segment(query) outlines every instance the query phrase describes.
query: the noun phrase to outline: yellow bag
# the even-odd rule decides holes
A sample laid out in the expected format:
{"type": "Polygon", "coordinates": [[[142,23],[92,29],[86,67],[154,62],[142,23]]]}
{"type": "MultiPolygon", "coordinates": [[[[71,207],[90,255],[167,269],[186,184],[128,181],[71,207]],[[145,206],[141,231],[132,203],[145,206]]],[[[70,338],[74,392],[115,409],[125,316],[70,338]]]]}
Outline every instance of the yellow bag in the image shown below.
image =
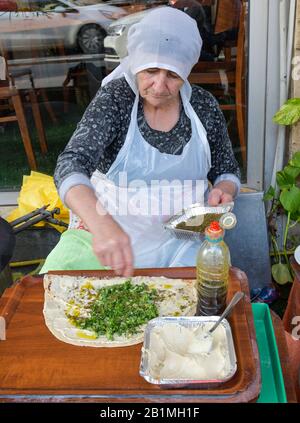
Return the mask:
{"type": "MultiPolygon", "coordinates": [[[[60,199],[54,183],[53,177],[37,172],[31,171],[30,176],[26,175],[23,176],[23,182],[18,199],[18,208],[12,211],[12,212],[7,219],[10,222],[48,204],[50,205],[46,210],[51,210],[55,208],[60,208],[60,214],[53,217],[63,221],[68,224],[69,222],[69,212],[60,199]]],[[[56,229],[62,233],[66,228],[56,225],[50,224],[56,229]]],[[[42,221],[33,226],[41,227],[50,223],[42,221]]]]}

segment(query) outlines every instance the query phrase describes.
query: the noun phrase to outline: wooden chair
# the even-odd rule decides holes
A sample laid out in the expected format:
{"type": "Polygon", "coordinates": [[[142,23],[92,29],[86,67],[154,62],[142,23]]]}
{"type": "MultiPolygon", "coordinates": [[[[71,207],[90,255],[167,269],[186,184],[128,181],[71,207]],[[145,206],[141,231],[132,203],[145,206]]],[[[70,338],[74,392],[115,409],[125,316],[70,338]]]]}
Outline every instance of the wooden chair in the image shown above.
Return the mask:
{"type": "Polygon", "coordinates": [[[25,115],[19,90],[15,87],[15,77],[19,76],[28,75],[31,80],[31,89],[28,90],[28,94],[38,135],[38,137],[42,153],[44,154],[48,151],[45,134],[37,99],[30,70],[26,70],[16,75],[9,74],[7,70],[7,64],[5,58],[0,56],[4,58],[5,74],[5,80],[0,80],[0,101],[5,103],[1,105],[1,109],[11,110],[14,113],[6,116],[0,116],[0,123],[17,121],[18,123],[23,143],[30,168],[36,171],[37,167],[35,157],[33,150],[25,115]]]}
{"type": "MultiPolygon", "coordinates": [[[[245,166],[246,164],[246,150],[245,127],[245,29],[246,3],[242,0],[237,0],[241,2],[238,30],[237,42],[225,43],[224,48],[224,59],[213,62],[199,62],[193,69],[189,79],[190,82],[202,85],[226,86],[230,92],[233,90],[235,100],[234,104],[220,104],[221,110],[234,110],[236,113],[238,134],[241,147],[242,159],[245,166]],[[233,55],[232,50],[236,48],[237,54],[233,55]]],[[[216,29],[218,23],[218,28],[228,29],[231,24],[226,26],[224,15],[222,18],[222,27],[218,22],[218,14],[223,13],[225,9],[220,7],[221,3],[219,3],[216,20],[216,29]]],[[[233,8],[231,12],[237,14],[236,3],[230,0],[233,8]]],[[[234,19],[228,9],[227,14],[231,21],[234,19]]],[[[228,2],[228,7],[231,5],[228,2]]]]}
{"type": "MultiPolygon", "coordinates": [[[[68,70],[67,75],[63,83],[64,112],[67,113],[69,104],[69,96],[70,90],[75,90],[76,100],[77,104],[86,103],[87,105],[90,100],[89,96],[88,81],[88,74],[85,66],[81,63],[68,70]]],[[[99,82],[99,87],[101,84],[99,82]]]]}
{"type": "MultiPolygon", "coordinates": [[[[32,87],[38,97],[41,97],[42,103],[48,114],[51,120],[54,125],[58,124],[58,118],[57,118],[49,100],[47,92],[47,88],[42,87],[36,88],[33,83],[33,79],[31,77],[32,87]]],[[[57,56],[65,56],[64,41],[58,38],[57,38],[55,42],[51,48],[54,49],[57,56]]],[[[38,49],[31,45],[30,50],[32,58],[36,60],[41,57],[42,59],[44,56],[43,51],[38,49]]],[[[17,71],[15,70],[10,72],[13,73],[17,71]]],[[[56,31],[53,28],[52,31],[56,31]]]]}
{"type": "Polygon", "coordinates": [[[217,6],[216,17],[214,32],[216,34],[224,32],[230,30],[239,26],[240,15],[242,6],[242,0],[218,0],[217,6]]]}

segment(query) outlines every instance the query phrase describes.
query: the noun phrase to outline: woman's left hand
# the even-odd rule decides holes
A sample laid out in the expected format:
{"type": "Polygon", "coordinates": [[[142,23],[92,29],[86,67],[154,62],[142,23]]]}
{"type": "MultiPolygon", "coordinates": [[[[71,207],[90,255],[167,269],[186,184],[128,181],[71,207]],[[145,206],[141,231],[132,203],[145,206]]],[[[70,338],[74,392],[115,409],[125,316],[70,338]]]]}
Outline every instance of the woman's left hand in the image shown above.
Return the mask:
{"type": "Polygon", "coordinates": [[[217,206],[220,204],[231,202],[233,201],[236,191],[236,186],[233,182],[229,181],[221,181],[215,186],[213,188],[210,192],[208,198],[208,204],[211,206],[217,206]]]}
{"type": "Polygon", "coordinates": [[[216,206],[220,204],[227,203],[233,201],[233,199],[232,195],[229,194],[224,192],[220,189],[216,188],[213,188],[208,197],[208,204],[211,206],[216,206]]]}

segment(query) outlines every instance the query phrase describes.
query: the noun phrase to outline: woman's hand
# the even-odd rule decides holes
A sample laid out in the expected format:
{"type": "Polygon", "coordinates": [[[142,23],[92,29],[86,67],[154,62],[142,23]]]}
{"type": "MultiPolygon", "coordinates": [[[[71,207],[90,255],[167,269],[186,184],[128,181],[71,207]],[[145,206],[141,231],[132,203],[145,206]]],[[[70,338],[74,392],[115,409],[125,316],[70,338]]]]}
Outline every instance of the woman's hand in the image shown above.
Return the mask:
{"type": "Polygon", "coordinates": [[[78,185],[71,188],[67,193],[65,199],[66,203],[83,221],[93,236],[93,249],[101,264],[105,266],[109,266],[114,270],[117,275],[121,275],[127,277],[133,275],[133,256],[130,239],[129,237],[112,217],[110,214],[108,214],[96,197],[92,188],[82,185],[78,185]]]}
{"type": "Polygon", "coordinates": [[[236,186],[233,182],[229,181],[221,181],[215,186],[213,188],[210,192],[208,198],[208,204],[211,206],[217,206],[220,204],[228,203],[233,201],[236,191],[236,186]]]}
{"type": "Polygon", "coordinates": [[[211,206],[216,206],[220,204],[227,203],[233,201],[233,199],[232,195],[229,194],[224,192],[220,189],[216,188],[213,188],[209,194],[208,199],[208,204],[211,206]]]}
{"type": "Polygon", "coordinates": [[[115,271],[116,275],[128,277],[133,275],[133,255],[129,236],[122,229],[113,219],[110,215],[108,215],[101,219],[101,224],[97,231],[93,230],[93,250],[102,265],[111,267],[115,271]]]}

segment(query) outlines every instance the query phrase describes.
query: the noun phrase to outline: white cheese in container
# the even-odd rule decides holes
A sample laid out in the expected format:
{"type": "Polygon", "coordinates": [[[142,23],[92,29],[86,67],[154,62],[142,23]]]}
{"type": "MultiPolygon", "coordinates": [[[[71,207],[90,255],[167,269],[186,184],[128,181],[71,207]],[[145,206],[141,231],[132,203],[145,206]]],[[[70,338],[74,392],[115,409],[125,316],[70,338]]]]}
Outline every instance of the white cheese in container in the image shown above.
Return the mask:
{"type": "Polygon", "coordinates": [[[211,334],[207,333],[218,317],[197,317],[169,317],[153,319],[146,328],[140,373],[148,382],[168,387],[175,387],[199,385],[213,383],[220,383],[230,379],[236,371],[236,359],[230,325],[226,320],[211,334]]]}

